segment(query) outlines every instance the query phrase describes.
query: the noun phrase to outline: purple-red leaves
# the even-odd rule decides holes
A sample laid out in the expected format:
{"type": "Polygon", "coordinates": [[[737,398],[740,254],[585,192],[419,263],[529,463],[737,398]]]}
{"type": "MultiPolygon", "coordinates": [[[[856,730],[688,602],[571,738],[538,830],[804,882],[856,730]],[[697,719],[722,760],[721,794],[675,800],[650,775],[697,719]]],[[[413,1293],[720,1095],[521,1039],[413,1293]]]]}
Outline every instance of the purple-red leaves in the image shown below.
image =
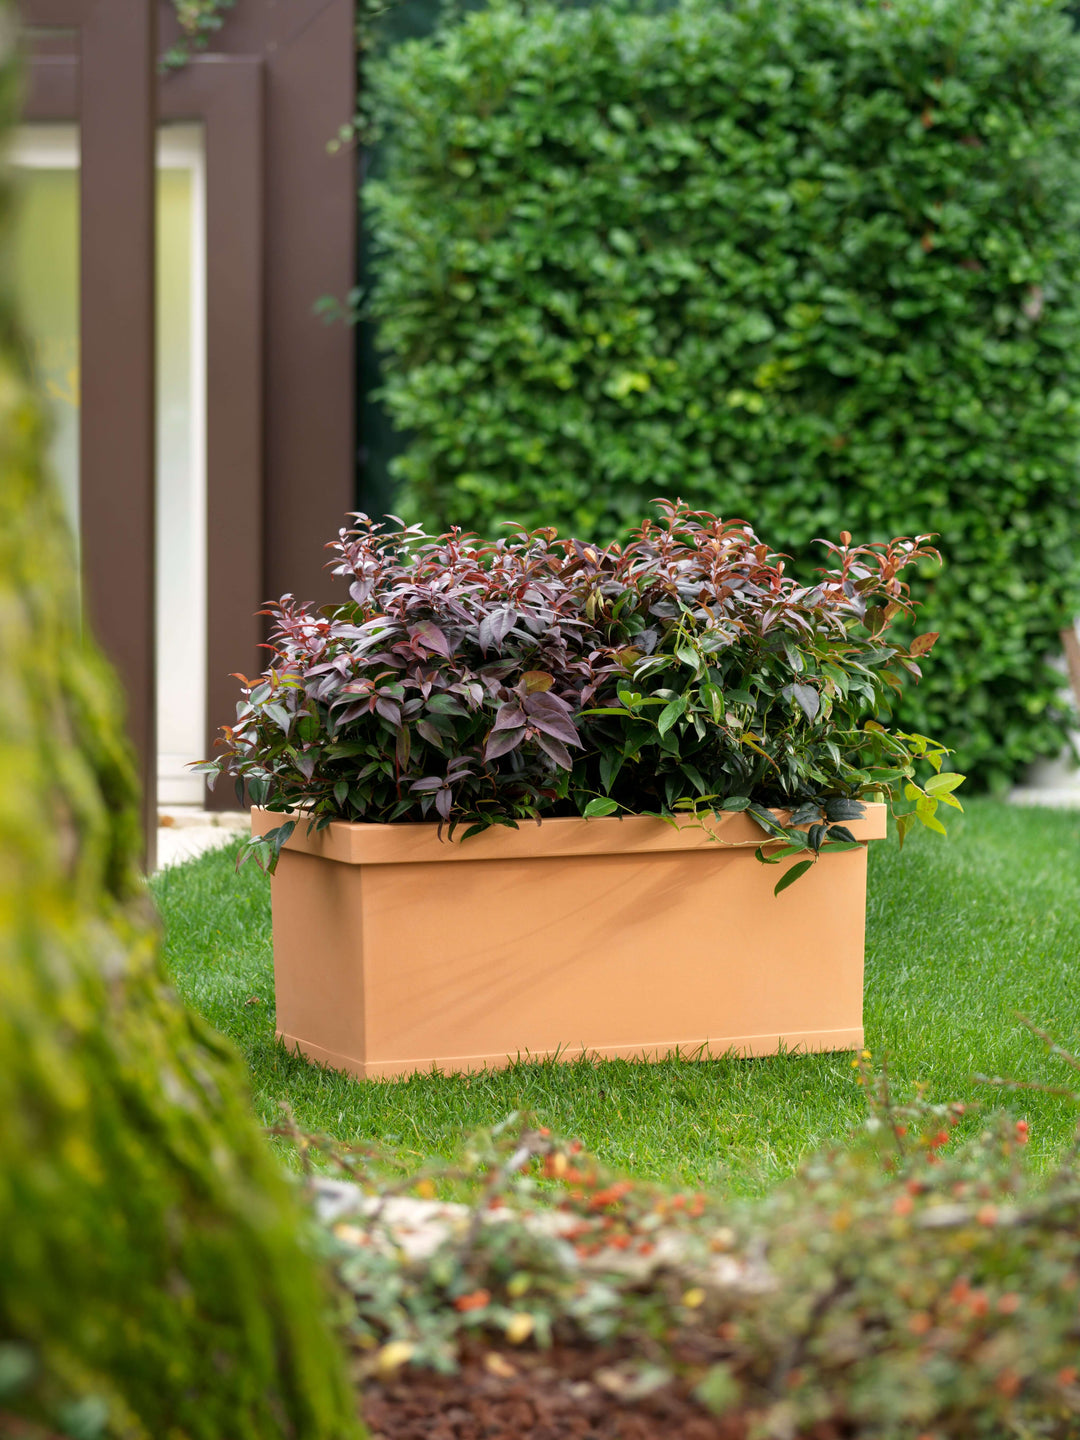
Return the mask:
{"type": "Polygon", "coordinates": [[[520,745],[526,734],[525,725],[499,730],[493,729],[486,742],[484,750],[484,759],[488,761],[494,760],[513,751],[520,745]]]}
{"type": "Polygon", "coordinates": [[[498,711],[495,720],[485,744],[484,755],[485,760],[493,760],[510,753],[520,745],[526,734],[526,715],[516,699],[512,702],[503,704],[498,711]]]}
{"type": "Polygon", "coordinates": [[[444,750],[444,738],[434,724],[430,721],[425,719],[417,722],[416,730],[420,737],[440,751],[444,750]]]}
{"type": "MultiPolygon", "coordinates": [[[[514,693],[514,698],[501,706],[484,746],[484,760],[494,760],[515,750],[526,740],[533,740],[542,752],[565,770],[569,770],[573,764],[567,744],[581,748],[582,742],[573,722],[573,706],[546,690],[529,690],[527,677],[540,672],[527,671],[514,693]]],[[[544,675],[544,680],[551,681],[550,675],[544,675]]]]}
{"type": "Polygon", "coordinates": [[[525,713],[519,704],[515,702],[504,704],[498,711],[492,730],[496,731],[519,728],[524,728],[526,722],[525,713]]]}
{"type": "Polygon", "coordinates": [[[429,819],[482,825],[550,814],[673,813],[698,805],[816,806],[885,785],[906,765],[904,738],[860,726],[875,710],[881,715],[937,637],[921,635],[907,651],[886,639],[890,625],[913,610],[900,572],[914,561],[937,556],[924,537],[863,546],[827,544],[831,567],[801,585],[742,519],[725,520],[661,500],[659,521],[645,521],[624,547],[558,539],[553,531],[516,532],[492,542],[455,532],[429,538],[417,527],[384,528],[362,515],[332,548],[350,599],[333,611],[304,606],[287,596],[270,609],[272,664],[263,676],[244,682],[246,701],[224,736],[222,768],[245,780],[256,803],[307,809],[316,816],[387,822],[429,819]]]}
{"type": "Polygon", "coordinates": [[[442,820],[448,819],[452,810],[453,798],[452,788],[449,782],[439,777],[425,777],[409,786],[411,793],[433,797],[436,810],[442,820]]]}
{"type": "Polygon", "coordinates": [[[484,616],[479,625],[478,634],[478,643],[482,652],[486,653],[492,649],[499,650],[518,618],[516,610],[510,606],[503,606],[484,616]]]}
{"type": "Polygon", "coordinates": [[[553,760],[559,766],[568,771],[572,769],[573,761],[571,756],[565,745],[561,741],[550,734],[538,729],[533,736],[539,748],[553,760]]]}
{"type": "Polygon", "coordinates": [[[531,740],[559,766],[567,770],[571,769],[572,761],[566,746],[571,745],[581,749],[582,743],[572,719],[573,710],[570,704],[546,690],[529,690],[525,677],[513,699],[500,707],[485,745],[484,756],[488,761],[514,751],[524,740],[531,740]]]}
{"type": "Polygon", "coordinates": [[[415,650],[419,653],[437,654],[449,658],[452,651],[448,639],[441,629],[431,621],[425,621],[409,628],[409,636],[415,650]]]}
{"type": "Polygon", "coordinates": [[[401,708],[394,700],[378,696],[374,701],[374,708],[377,713],[395,727],[399,726],[401,722],[401,708]]]}
{"type": "Polygon", "coordinates": [[[580,748],[582,743],[572,719],[572,707],[552,693],[534,693],[525,697],[522,708],[531,726],[547,735],[563,742],[580,748]]]}

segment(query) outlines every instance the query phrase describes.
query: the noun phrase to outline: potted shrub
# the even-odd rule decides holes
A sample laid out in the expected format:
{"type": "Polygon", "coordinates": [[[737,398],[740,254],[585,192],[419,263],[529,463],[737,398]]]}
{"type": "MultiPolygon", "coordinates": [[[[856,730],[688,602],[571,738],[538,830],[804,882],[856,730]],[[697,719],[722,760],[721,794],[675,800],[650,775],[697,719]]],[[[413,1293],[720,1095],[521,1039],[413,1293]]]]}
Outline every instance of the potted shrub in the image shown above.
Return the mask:
{"type": "Polygon", "coordinates": [[[278,1034],[312,1058],[366,1076],[499,1065],[520,1054],[625,1056],[861,1046],[866,842],[885,835],[886,805],[902,796],[915,807],[896,812],[901,835],[918,820],[935,830],[962,777],[942,771],[944,746],[887,728],[889,705],[937,637],[901,643],[890,630],[913,613],[902,570],[935,554],[924,537],[873,545],[826,544],[830,567],[801,585],[746,525],[661,501],[661,522],[645,522],[624,548],[557,539],[554,531],[515,532],[498,541],[381,527],[363,516],[333,547],[349,601],[321,611],[286,598],[273,608],[272,665],[251,683],[211,771],[232,773],[257,806],[247,851],[271,867],[278,1034]]]}

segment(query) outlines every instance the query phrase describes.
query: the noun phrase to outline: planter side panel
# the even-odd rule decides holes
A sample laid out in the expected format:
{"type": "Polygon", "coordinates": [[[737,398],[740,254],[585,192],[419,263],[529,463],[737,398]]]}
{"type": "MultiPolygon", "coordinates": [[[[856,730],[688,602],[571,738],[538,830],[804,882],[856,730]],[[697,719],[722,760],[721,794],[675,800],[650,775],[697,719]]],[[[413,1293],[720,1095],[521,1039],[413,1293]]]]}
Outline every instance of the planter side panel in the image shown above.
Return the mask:
{"type": "Polygon", "coordinates": [[[286,851],[273,886],[279,1031],[312,1057],[367,1076],[395,1075],[437,1065],[450,1070],[476,1069],[525,1056],[594,1054],[634,1057],[693,1051],[766,1054],[781,1048],[834,1049],[861,1045],[866,851],[830,856],[779,898],[771,893],[781,869],[761,866],[751,852],[712,848],[694,851],[385,865],[346,865],[286,851]]]}
{"type": "Polygon", "coordinates": [[[307,854],[282,851],[271,886],[277,1032],[293,1047],[296,1041],[310,1042],[326,1054],[314,1056],[323,1060],[332,1054],[362,1062],[366,1051],[362,921],[365,876],[362,867],[342,865],[307,854]]]}

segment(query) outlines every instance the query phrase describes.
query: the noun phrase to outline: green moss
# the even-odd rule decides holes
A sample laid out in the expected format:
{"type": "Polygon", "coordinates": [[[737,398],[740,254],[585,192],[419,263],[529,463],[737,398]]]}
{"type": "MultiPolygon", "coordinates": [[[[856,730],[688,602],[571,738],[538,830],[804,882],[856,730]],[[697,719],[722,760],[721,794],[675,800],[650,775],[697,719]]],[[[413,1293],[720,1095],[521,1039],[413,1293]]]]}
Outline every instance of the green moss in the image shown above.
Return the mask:
{"type": "MultiPolygon", "coordinates": [[[[23,1433],[244,1440],[248,1437],[352,1437],[361,1433],[340,1353],[328,1330],[329,1291],[302,1245],[300,1208],[254,1122],[240,1064],[230,1045],[176,1000],[160,965],[157,928],[137,865],[136,793],[115,681],[95,648],[80,635],[73,550],[55,493],[42,477],[42,421],[16,365],[14,333],[0,298],[0,955],[0,1430],[13,1415],[30,1423],[23,1433]]],[[[11,117],[9,61],[0,65],[0,115],[11,117]]]]}

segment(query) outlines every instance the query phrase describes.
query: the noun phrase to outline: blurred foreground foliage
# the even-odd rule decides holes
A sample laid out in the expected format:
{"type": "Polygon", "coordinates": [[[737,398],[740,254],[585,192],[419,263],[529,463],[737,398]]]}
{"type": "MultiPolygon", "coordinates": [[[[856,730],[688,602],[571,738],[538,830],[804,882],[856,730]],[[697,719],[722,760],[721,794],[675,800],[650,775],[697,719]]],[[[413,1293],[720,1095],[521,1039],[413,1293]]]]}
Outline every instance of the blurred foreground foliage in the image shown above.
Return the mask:
{"type": "MultiPolygon", "coordinates": [[[[176,999],[159,961],[157,927],[137,865],[140,841],[134,777],[115,680],[81,626],[74,550],[57,494],[42,472],[43,429],[37,405],[14,358],[18,352],[6,277],[0,302],[0,980],[0,1433],[23,1438],[267,1440],[279,1437],[344,1440],[359,1435],[355,1401],[328,1327],[330,1293],[302,1242],[303,1212],[254,1122],[241,1063],[230,1046],[176,999]]],[[[15,85],[9,48],[0,58],[0,114],[11,122],[15,85]]],[[[11,44],[11,7],[3,6],[4,46],[11,44]]]]}
{"type": "MultiPolygon", "coordinates": [[[[765,1200],[741,1202],[611,1176],[585,1152],[515,1118],[472,1140],[459,1165],[416,1169],[416,1157],[304,1138],[287,1122],[276,1133],[301,1139],[306,1162],[330,1159],[353,1185],[328,1180],[321,1166],[308,1170],[336,1266],[354,1307],[350,1333],[369,1383],[405,1382],[385,1392],[392,1405],[408,1394],[408,1366],[454,1372],[461,1358],[487,1347],[486,1371],[509,1381],[536,1368],[551,1345],[570,1346],[591,1359],[591,1381],[614,1400],[633,1401],[674,1388],[722,1418],[724,1437],[859,1437],[863,1440],[962,1440],[1033,1436],[1071,1440],[1080,1425],[1076,1311],[1080,1282],[1080,1181],[1075,1144],[1051,1177],[1034,1178],[1025,1162],[1029,1123],[1003,1111],[896,1096],[888,1073],[864,1056],[853,1063],[868,1100],[866,1117],[848,1144],[817,1154],[765,1200]]],[[[1052,1091],[1080,1100],[1067,1084],[1052,1091]]]]}

